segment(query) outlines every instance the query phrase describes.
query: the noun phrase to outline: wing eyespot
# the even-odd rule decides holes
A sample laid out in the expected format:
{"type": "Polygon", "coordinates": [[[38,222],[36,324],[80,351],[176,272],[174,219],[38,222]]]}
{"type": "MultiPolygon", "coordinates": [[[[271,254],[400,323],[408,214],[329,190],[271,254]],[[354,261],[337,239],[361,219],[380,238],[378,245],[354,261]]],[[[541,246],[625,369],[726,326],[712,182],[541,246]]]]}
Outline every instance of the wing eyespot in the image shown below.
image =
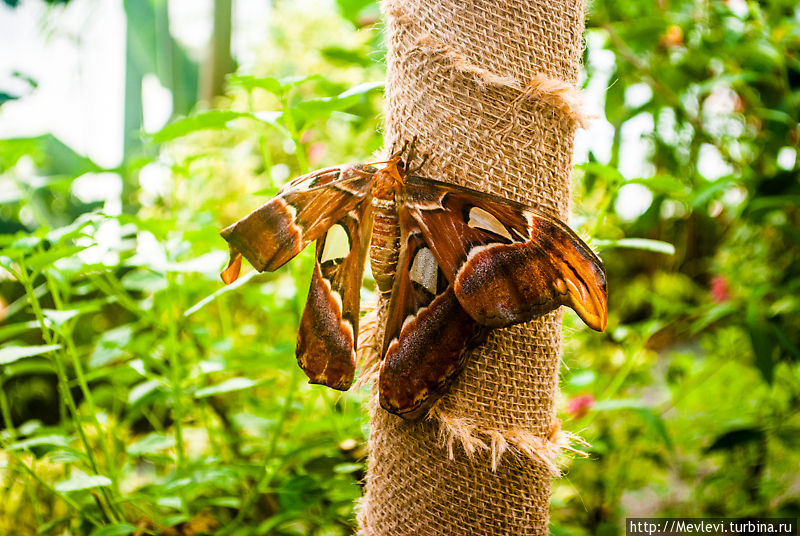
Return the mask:
{"type": "Polygon", "coordinates": [[[340,224],[334,224],[327,232],[325,236],[324,243],[319,259],[320,265],[325,267],[338,265],[341,264],[350,252],[352,245],[352,239],[347,228],[340,224]]]}
{"type": "Polygon", "coordinates": [[[412,283],[417,283],[431,295],[437,295],[438,277],[439,268],[433,254],[429,248],[423,247],[418,250],[413,259],[409,273],[412,283]]]}
{"type": "Polygon", "coordinates": [[[487,211],[477,206],[465,206],[468,210],[466,220],[468,226],[474,229],[478,229],[489,232],[497,236],[505,239],[507,244],[514,241],[514,240],[508,228],[499,221],[499,219],[487,211]]]}

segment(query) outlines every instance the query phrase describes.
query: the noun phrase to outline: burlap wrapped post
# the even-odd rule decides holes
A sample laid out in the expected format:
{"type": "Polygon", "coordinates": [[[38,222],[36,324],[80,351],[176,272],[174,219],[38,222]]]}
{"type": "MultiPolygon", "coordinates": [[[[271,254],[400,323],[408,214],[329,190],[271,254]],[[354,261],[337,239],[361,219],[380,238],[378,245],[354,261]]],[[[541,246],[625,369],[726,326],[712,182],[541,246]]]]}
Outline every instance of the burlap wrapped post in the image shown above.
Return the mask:
{"type": "MultiPolygon", "coordinates": [[[[450,181],[527,203],[564,219],[568,216],[571,157],[575,127],[582,122],[575,87],[581,55],[584,7],[582,0],[531,1],[527,0],[383,0],[389,42],[385,140],[388,149],[416,136],[419,151],[431,155],[423,174],[435,179],[450,181]]],[[[475,351],[456,386],[436,404],[429,419],[412,423],[384,412],[373,400],[366,491],[359,515],[361,535],[446,535],[547,534],[549,491],[557,453],[568,441],[555,416],[561,314],[557,311],[530,323],[494,332],[482,349],[475,351]]]]}

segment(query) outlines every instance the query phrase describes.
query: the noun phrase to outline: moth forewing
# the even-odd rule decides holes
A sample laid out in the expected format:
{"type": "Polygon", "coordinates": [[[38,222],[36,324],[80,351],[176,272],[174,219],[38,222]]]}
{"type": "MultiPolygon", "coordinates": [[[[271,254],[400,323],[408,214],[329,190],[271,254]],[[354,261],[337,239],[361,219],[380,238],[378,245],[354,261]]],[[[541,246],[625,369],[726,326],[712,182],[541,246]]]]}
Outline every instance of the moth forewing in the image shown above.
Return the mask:
{"type": "Polygon", "coordinates": [[[239,252],[259,271],[273,271],[287,262],[324,233],[336,222],[364,201],[370,195],[372,178],[375,170],[358,165],[347,165],[313,172],[298,178],[282,188],[274,198],[221,232],[222,237],[239,252]]]}
{"type": "Polygon", "coordinates": [[[406,197],[410,202],[409,210],[445,274],[452,283],[455,296],[474,320],[489,327],[503,327],[526,321],[563,305],[573,308],[591,328],[604,330],[606,313],[605,291],[605,274],[600,261],[572,230],[560,221],[523,205],[491,195],[415,177],[413,182],[406,182],[406,197]],[[431,207],[430,200],[434,196],[425,193],[426,188],[439,191],[440,207],[431,207]]]}

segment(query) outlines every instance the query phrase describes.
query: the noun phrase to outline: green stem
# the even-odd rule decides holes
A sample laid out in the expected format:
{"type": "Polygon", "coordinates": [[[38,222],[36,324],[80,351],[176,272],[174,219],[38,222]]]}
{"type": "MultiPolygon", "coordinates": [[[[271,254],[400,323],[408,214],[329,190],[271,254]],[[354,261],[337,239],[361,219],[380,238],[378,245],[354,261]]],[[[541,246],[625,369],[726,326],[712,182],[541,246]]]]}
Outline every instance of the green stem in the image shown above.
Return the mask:
{"type": "Polygon", "coordinates": [[[309,171],[308,161],[305,152],[301,139],[303,133],[298,131],[294,123],[291,111],[292,109],[288,102],[288,97],[284,96],[281,100],[284,119],[292,140],[295,144],[295,151],[301,175],[306,175],[309,171]]]}
{"type": "MultiPolygon", "coordinates": [[[[86,452],[92,471],[99,475],[98,465],[85,432],[82,425],[76,402],[72,395],[62,351],[52,351],[51,353],[55,366],[59,390],[62,398],[66,403],[72,417],[73,424],[77,431],[86,452]]],[[[47,325],[40,303],[34,292],[33,284],[24,261],[18,259],[19,271],[12,274],[19,280],[30,299],[30,304],[40,328],[43,340],[48,344],[53,344],[54,337],[47,325]]],[[[108,521],[113,523],[117,521],[112,515],[108,521]]]]}
{"type": "Polygon", "coordinates": [[[85,509],[73,500],[66,494],[60,492],[43,479],[24,462],[15,451],[7,449],[8,445],[0,438],[0,443],[5,453],[13,459],[18,465],[24,469],[27,474],[55,496],[61,498],[66,504],[86,518],[91,523],[97,527],[101,527],[102,523],[90,514],[84,511],[85,509]]]}
{"type": "MultiPolygon", "coordinates": [[[[167,271],[167,279],[168,291],[172,296],[168,310],[170,318],[167,319],[167,358],[169,363],[171,388],[173,405],[173,426],[177,452],[176,469],[179,478],[183,476],[186,465],[185,447],[182,422],[184,416],[182,383],[183,369],[178,350],[179,342],[178,338],[177,325],[182,315],[179,309],[180,299],[178,295],[179,288],[175,281],[175,274],[167,271]]],[[[183,513],[189,517],[189,510],[183,487],[178,491],[181,496],[181,505],[183,513]]]]}
{"type": "Polygon", "coordinates": [[[17,432],[15,426],[13,425],[13,421],[7,396],[4,387],[4,379],[0,378],[0,413],[2,416],[5,428],[11,440],[15,440],[17,436],[17,432]]]}
{"type": "Polygon", "coordinates": [[[89,275],[90,280],[98,289],[109,297],[113,296],[120,305],[130,312],[138,317],[149,317],[150,313],[143,310],[139,304],[134,299],[130,297],[127,291],[113,274],[107,272],[104,274],[106,280],[99,276],[92,274],[89,275]]]}
{"type": "MultiPolygon", "coordinates": [[[[24,479],[25,488],[28,499],[32,507],[33,513],[37,526],[41,526],[46,522],[41,511],[41,506],[36,497],[35,490],[29,474],[26,473],[23,475],[24,479]]],[[[35,458],[32,462],[31,470],[35,472],[33,465],[35,462],[35,458]]]]}
{"type": "MultiPolygon", "coordinates": [[[[113,442],[114,433],[106,434],[97,416],[98,412],[91,390],[88,385],[84,369],[75,346],[71,328],[65,328],[60,335],[66,346],[66,353],[71,359],[75,376],[82,393],[96,432],[106,462],[105,468],[112,482],[111,495],[104,488],[102,491],[107,502],[116,517],[125,519],[116,506],[116,501],[112,499],[119,496],[119,489],[118,482],[119,474],[114,463],[114,459],[105,436],[109,435],[113,442]]],[[[66,310],[65,304],[51,275],[45,272],[46,278],[54,304],[57,310],[66,310]]]]}
{"type": "Polygon", "coordinates": [[[219,536],[225,536],[231,533],[242,524],[247,514],[256,502],[262,489],[273,479],[276,464],[271,463],[278,449],[278,443],[282,435],[298,386],[300,378],[299,367],[294,366],[291,373],[289,390],[282,406],[280,414],[273,430],[263,468],[263,472],[256,485],[251,488],[234,520],[219,532],[219,536]]]}

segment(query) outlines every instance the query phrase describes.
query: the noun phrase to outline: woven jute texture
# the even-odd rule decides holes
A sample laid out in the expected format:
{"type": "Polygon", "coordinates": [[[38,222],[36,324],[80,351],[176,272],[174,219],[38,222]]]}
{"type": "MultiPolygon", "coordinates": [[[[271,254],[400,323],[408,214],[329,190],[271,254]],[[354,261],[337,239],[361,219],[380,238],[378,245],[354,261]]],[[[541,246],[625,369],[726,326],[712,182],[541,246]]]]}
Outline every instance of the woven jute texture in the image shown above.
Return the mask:
{"type": "MultiPolygon", "coordinates": [[[[387,151],[417,137],[417,148],[430,157],[421,174],[521,201],[566,220],[568,210],[572,146],[575,130],[582,122],[575,88],[581,52],[584,10],[583,0],[383,0],[388,40],[385,138],[387,151]]],[[[450,392],[435,405],[428,419],[411,423],[382,410],[373,396],[366,491],[359,514],[360,535],[501,535],[547,534],[549,492],[555,457],[568,439],[559,426],[554,410],[560,345],[561,313],[557,311],[526,324],[492,332],[486,344],[472,353],[466,368],[450,392]]]]}

